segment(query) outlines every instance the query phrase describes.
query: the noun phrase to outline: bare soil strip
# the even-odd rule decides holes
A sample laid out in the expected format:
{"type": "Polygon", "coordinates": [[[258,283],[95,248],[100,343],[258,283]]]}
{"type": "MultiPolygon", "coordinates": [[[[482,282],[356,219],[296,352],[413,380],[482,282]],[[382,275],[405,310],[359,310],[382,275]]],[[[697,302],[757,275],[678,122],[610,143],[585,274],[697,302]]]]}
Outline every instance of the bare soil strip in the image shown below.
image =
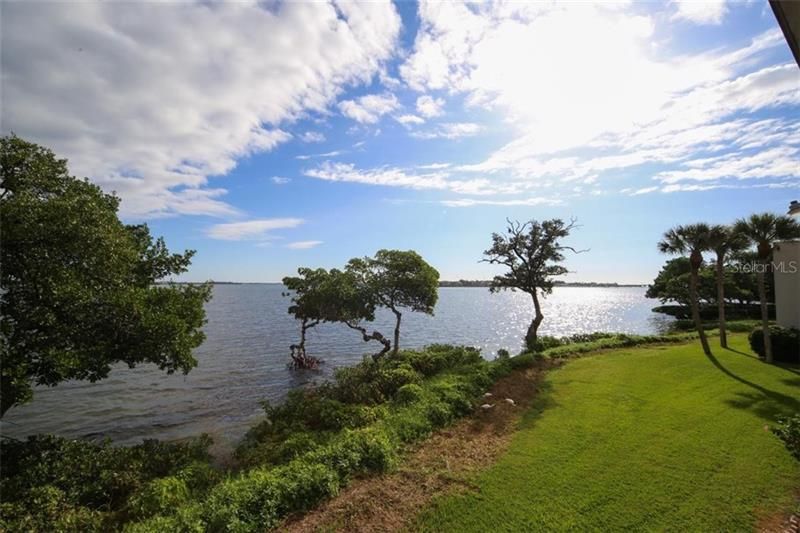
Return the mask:
{"type": "Polygon", "coordinates": [[[494,462],[507,448],[519,420],[525,410],[535,399],[543,374],[556,363],[547,361],[529,369],[516,371],[497,382],[490,391],[493,395],[484,400],[493,407],[489,409],[478,408],[475,414],[437,432],[404,455],[398,469],[388,474],[355,480],[336,497],[303,516],[291,518],[276,529],[283,531],[323,531],[374,532],[397,531],[407,527],[418,511],[434,497],[447,491],[470,489],[469,476],[494,462]],[[505,402],[506,398],[514,399],[515,405],[505,402]]]}

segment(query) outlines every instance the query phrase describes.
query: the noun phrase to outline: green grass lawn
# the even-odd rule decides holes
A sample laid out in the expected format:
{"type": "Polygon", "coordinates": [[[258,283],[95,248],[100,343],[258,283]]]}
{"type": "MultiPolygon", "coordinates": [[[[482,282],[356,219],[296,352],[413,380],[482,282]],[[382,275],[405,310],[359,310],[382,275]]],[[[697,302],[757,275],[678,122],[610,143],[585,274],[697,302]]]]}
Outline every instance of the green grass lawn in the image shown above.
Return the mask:
{"type": "Polygon", "coordinates": [[[415,529],[442,531],[538,531],[569,530],[626,531],[649,530],[692,531],[751,531],[762,519],[794,510],[800,482],[800,463],[793,459],[779,440],[764,428],[781,415],[800,411],[800,370],[763,364],[751,354],[744,334],[731,338],[731,351],[718,348],[718,338],[711,338],[715,359],[705,357],[697,344],[624,349],[575,360],[550,373],[538,404],[525,416],[508,452],[475,480],[475,490],[439,498],[419,516],[415,529]]]}

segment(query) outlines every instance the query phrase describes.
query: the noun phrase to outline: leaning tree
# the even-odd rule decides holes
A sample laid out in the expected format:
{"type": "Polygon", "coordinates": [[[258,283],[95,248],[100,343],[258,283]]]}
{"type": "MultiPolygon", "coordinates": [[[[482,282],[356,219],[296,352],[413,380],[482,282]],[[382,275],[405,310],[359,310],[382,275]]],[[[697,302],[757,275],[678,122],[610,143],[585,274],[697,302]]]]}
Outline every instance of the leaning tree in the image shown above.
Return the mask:
{"type": "Polygon", "coordinates": [[[205,321],[204,303],[210,298],[210,285],[164,285],[156,282],[187,270],[194,251],[171,255],[161,238],[154,241],[146,225],[125,225],[118,217],[119,198],[69,174],[66,160],[58,159],[52,151],[12,135],[0,138],[0,223],[2,227],[0,309],[0,417],[11,407],[32,399],[34,385],[54,385],[71,379],[96,381],[107,377],[114,363],[123,362],[130,367],[149,362],[170,373],[179,370],[185,373],[198,364],[191,351],[205,339],[201,328],[205,321]]]}
{"type": "Polygon", "coordinates": [[[298,276],[283,278],[282,283],[291,293],[284,293],[284,297],[290,294],[292,302],[287,311],[301,322],[299,343],[290,345],[290,354],[293,368],[301,369],[309,369],[316,368],[320,362],[318,358],[308,355],[306,349],[306,339],[308,330],[325,321],[327,310],[331,304],[329,296],[325,290],[325,285],[328,284],[329,274],[325,269],[298,268],[298,276]]]}
{"type": "Polygon", "coordinates": [[[506,266],[508,271],[493,278],[490,287],[491,292],[509,289],[523,291],[532,297],[535,314],[525,336],[526,347],[530,350],[536,350],[538,330],[544,317],[541,308],[540,297],[551,293],[556,277],[566,274],[569,270],[561,264],[565,258],[563,251],[579,252],[572,247],[561,244],[561,239],[566,238],[576,226],[574,219],[567,223],[560,219],[553,219],[540,222],[535,220],[521,223],[507,219],[507,229],[505,234],[492,233],[493,246],[484,252],[485,258],[481,261],[506,266]]]}
{"type": "Polygon", "coordinates": [[[425,261],[419,254],[413,251],[387,250],[378,250],[374,257],[356,258],[350,260],[345,270],[356,278],[356,288],[366,294],[371,294],[377,304],[391,311],[395,317],[394,339],[392,354],[397,354],[399,349],[400,329],[403,308],[432,315],[438,298],[438,290],[439,272],[425,261]]]}
{"type": "Polygon", "coordinates": [[[658,245],[659,251],[666,254],[689,254],[690,272],[690,302],[692,317],[700,339],[703,350],[706,355],[712,355],[703,327],[699,310],[698,285],[699,271],[703,263],[702,253],[710,249],[710,229],[707,224],[699,223],[682,226],[678,226],[667,231],[658,245]]]}
{"type": "Polygon", "coordinates": [[[790,239],[800,237],[800,223],[788,216],[769,213],[762,213],[738,220],[734,226],[735,231],[747,238],[749,242],[756,245],[760,267],[757,272],[758,286],[765,351],[765,361],[771,363],[773,359],[771,341],[769,329],[767,302],[767,294],[765,278],[766,271],[769,270],[769,262],[772,255],[774,243],[779,240],[790,239]]]}
{"type": "Polygon", "coordinates": [[[740,252],[747,247],[747,239],[740,233],[735,231],[733,227],[724,225],[714,225],[709,228],[709,249],[715,253],[715,266],[720,344],[721,348],[728,348],[725,311],[726,302],[725,297],[725,261],[729,254],[740,252]]]}
{"type": "Polygon", "coordinates": [[[359,285],[357,277],[350,273],[335,269],[329,271],[322,269],[298,268],[298,276],[284,278],[283,283],[290,292],[284,295],[291,295],[292,303],[288,310],[301,324],[299,343],[290,345],[290,355],[292,359],[292,367],[298,369],[312,369],[318,366],[322,360],[308,354],[306,349],[307,331],[323,322],[343,323],[350,328],[359,332],[365,342],[372,340],[380,342],[383,346],[382,350],[373,356],[377,360],[391,349],[391,342],[378,331],[369,332],[363,323],[373,321],[375,317],[376,303],[373,294],[359,285]]]}

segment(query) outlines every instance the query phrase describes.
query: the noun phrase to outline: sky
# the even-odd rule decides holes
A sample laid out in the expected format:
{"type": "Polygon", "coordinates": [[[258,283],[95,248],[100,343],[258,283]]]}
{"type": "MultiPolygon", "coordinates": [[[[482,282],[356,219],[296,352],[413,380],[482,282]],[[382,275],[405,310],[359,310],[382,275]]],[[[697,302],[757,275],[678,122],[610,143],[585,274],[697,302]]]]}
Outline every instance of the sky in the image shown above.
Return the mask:
{"type": "Polygon", "coordinates": [[[662,233],[673,225],[696,222],[726,223],[756,211],[786,212],[790,199],[800,199],[800,74],[767,2],[702,2],[536,3],[226,2],[4,2],[2,6],[2,130],[46,146],[70,161],[70,171],[120,195],[122,219],[131,223],[147,222],[172,250],[196,249],[192,267],[180,280],[277,281],[302,266],[331,268],[382,248],[415,249],[447,279],[488,279],[498,268],[478,261],[508,219],[576,218],[579,226],[564,243],[589,251],[567,257],[568,281],[649,283],[665,260],[655,248],[662,233]]]}

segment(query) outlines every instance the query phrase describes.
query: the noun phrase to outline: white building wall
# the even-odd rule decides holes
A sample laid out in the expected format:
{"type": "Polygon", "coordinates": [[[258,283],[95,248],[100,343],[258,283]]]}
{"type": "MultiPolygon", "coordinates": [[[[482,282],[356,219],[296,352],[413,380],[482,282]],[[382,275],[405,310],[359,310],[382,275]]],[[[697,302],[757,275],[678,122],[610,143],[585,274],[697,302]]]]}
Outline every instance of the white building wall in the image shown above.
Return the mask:
{"type": "Polygon", "coordinates": [[[774,249],[773,258],[776,306],[776,323],[783,327],[791,327],[800,329],[800,241],[784,241],[776,244],[774,249]]]}

